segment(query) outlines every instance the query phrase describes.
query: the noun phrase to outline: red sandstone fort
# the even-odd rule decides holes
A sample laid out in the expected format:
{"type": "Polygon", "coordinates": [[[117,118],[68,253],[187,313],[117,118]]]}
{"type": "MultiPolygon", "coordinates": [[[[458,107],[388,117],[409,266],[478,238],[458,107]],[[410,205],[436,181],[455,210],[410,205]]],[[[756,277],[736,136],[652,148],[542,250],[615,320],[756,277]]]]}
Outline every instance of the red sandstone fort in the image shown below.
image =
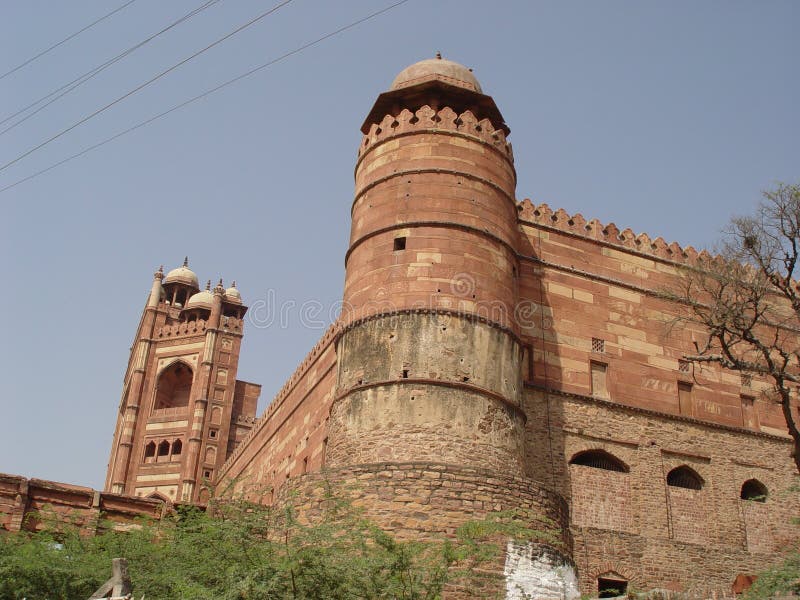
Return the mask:
{"type": "Polygon", "coordinates": [[[697,251],[518,199],[509,125],[469,69],[438,57],[403,69],[367,115],[357,158],[342,313],[259,417],[255,413],[261,386],[236,379],[246,308],[237,287],[201,286],[187,263],[166,273],[156,272],[127,366],[104,492],[11,476],[0,476],[0,527],[18,530],[25,514],[48,502],[64,510],[80,508],[123,519],[132,514],[157,514],[163,502],[207,502],[210,486],[220,494],[241,492],[268,504],[318,485],[321,478],[347,484],[369,516],[400,535],[450,534],[459,524],[493,511],[519,508],[550,519],[556,544],[510,544],[505,559],[506,597],[574,597],[615,587],[687,589],[703,585],[729,589],[737,575],[754,573],[775,562],[778,550],[796,541],[799,532],[788,523],[799,512],[796,496],[783,494],[796,479],[781,408],[766,397],[768,382],[709,366],[695,372],[681,359],[701,333],[689,324],[670,328],[679,309],[658,294],[698,257],[697,251]]]}

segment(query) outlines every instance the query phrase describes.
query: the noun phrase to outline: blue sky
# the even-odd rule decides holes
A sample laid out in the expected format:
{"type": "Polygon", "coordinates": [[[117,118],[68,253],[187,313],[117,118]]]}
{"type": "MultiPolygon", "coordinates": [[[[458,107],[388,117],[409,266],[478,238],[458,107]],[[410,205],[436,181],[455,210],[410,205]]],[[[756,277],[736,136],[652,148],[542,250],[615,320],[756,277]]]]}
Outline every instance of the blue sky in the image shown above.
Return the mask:
{"type": "MultiPolygon", "coordinates": [[[[730,217],[751,211],[761,191],[779,181],[798,182],[800,2],[595,1],[575,2],[411,0],[399,7],[66,164],[1,193],[0,235],[5,333],[0,352],[0,471],[102,487],[128,351],[156,267],[175,268],[186,254],[201,279],[236,279],[245,301],[283,305],[285,317],[265,326],[247,325],[239,378],[263,383],[262,409],[324,330],[330,308],[341,296],[359,127],[376,97],[405,66],[439,52],[472,68],[487,93],[493,96],[511,128],[518,174],[517,195],[684,244],[711,248],[730,217]],[[301,313],[323,307],[310,325],[301,313]]],[[[375,0],[297,0],[1,172],[1,189],[205,90],[392,3],[375,0]]],[[[0,137],[0,164],[4,164],[278,3],[259,0],[223,0],[137,51],[0,137]]],[[[201,4],[201,0],[139,1],[0,81],[0,120],[129,47],[201,4]]],[[[0,22],[0,75],[120,5],[124,0],[28,1],[4,2],[0,22]]]]}

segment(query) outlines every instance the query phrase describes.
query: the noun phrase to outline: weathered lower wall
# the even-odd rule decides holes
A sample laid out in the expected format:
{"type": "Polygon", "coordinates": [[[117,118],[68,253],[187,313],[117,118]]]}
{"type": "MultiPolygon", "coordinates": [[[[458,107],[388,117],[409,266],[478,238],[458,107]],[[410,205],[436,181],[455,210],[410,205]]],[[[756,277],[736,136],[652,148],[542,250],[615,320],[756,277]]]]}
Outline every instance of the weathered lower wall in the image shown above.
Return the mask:
{"type": "Polygon", "coordinates": [[[533,518],[531,525],[557,541],[553,547],[566,552],[572,546],[566,528],[568,510],[563,498],[533,481],[486,470],[464,468],[439,463],[421,462],[417,463],[380,463],[328,469],[292,479],[282,488],[277,500],[282,501],[295,493],[297,507],[306,514],[313,515],[329,486],[345,494],[375,522],[402,537],[434,537],[454,534],[459,526],[468,521],[482,518],[493,512],[519,509],[533,518]]]}
{"type": "Polygon", "coordinates": [[[737,574],[756,574],[776,563],[780,559],[776,553],[756,554],[732,547],[685,543],[676,540],[648,538],[632,534],[599,529],[575,527],[571,530],[574,537],[574,555],[578,570],[582,592],[588,593],[597,591],[597,576],[607,573],[615,573],[628,580],[630,588],[636,590],[665,589],[696,592],[699,597],[710,597],[713,592],[730,592],[737,574]]]}
{"type": "Polygon", "coordinates": [[[69,523],[93,533],[101,520],[122,525],[129,523],[140,517],[161,518],[164,505],[161,501],[96,491],[90,488],[6,474],[0,474],[0,530],[15,531],[36,531],[48,526],[52,518],[61,523],[69,523]]]}
{"type": "Polygon", "coordinates": [[[389,461],[405,462],[410,460],[433,461],[490,469],[498,472],[518,474],[522,472],[521,458],[524,421],[521,411],[476,391],[441,386],[434,382],[401,380],[401,382],[355,390],[335,403],[331,414],[329,458],[331,466],[389,461]]]}
{"type": "Polygon", "coordinates": [[[521,350],[513,335],[506,329],[473,316],[420,310],[377,315],[354,324],[343,332],[338,342],[338,396],[331,410],[329,458],[331,467],[378,462],[435,461],[467,467],[484,468],[515,475],[522,475],[524,416],[519,406],[521,350]]]}
{"type": "Polygon", "coordinates": [[[797,546],[800,529],[790,521],[800,513],[800,494],[788,490],[799,481],[791,460],[789,439],[657,413],[591,398],[528,387],[523,404],[527,413],[526,464],[530,475],[566,497],[571,507],[571,524],[576,543],[574,553],[583,592],[596,591],[597,576],[613,571],[635,582],[637,589],[668,587],[678,589],[707,586],[729,590],[737,573],[755,573],[777,559],[779,550],[797,546]],[[603,450],[628,466],[628,472],[616,472],[569,463],[573,457],[588,450],[603,450]],[[667,485],[667,473],[685,464],[702,477],[702,489],[695,490],[667,485]],[[765,503],[740,499],[742,484],[755,478],[769,490],[765,503]]]}
{"type": "Polygon", "coordinates": [[[561,497],[529,479],[509,476],[493,471],[463,468],[439,463],[419,462],[415,463],[380,463],[328,469],[291,479],[279,492],[276,502],[291,501],[300,514],[313,519],[321,510],[328,491],[346,497],[376,524],[403,539],[439,540],[453,537],[462,524],[502,511],[517,511],[520,524],[538,532],[534,539],[505,547],[504,541],[495,564],[489,565],[486,578],[479,589],[466,589],[455,580],[444,595],[450,600],[465,598],[575,598],[578,593],[561,594],[566,591],[578,591],[574,584],[574,567],[570,558],[572,542],[567,524],[568,507],[561,497]]]}

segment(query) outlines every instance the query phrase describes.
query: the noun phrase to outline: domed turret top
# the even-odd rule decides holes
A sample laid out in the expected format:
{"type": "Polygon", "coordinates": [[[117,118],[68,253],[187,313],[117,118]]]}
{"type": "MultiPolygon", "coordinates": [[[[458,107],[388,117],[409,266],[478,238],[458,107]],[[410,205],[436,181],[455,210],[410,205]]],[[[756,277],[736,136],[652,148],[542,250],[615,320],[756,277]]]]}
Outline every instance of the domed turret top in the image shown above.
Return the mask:
{"type": "Polygon", "coordinates": [[[198,280],[197,275],[192,270],[188,268],[188,256],[181,267],[169,271],[163,281],[164,284],[177,283],[185,284],[191,286],[196,289],[199,289],[198,280]]]}
{"type": "Polygon", "coordinates": [[[436,58],[423,60],[409,66],[399,73],[392,83],[390,90],[395,90],[433,80],[437,80],[473,91],[483,93],[480,84],[470,69],[458,63],[442,58],[438,52],[436,58]]]}
{"type": "Polygon", "coordinates": [[[213,304],[213,295],[210,286],[210,279],[206,285],[206,289],[191,296],[188,301],[185,307],[185,310],[198,309],[198,308],[212,310],[213,304]]]}
{"type": "Polygon", "coordinates": [[[229,302],[237,304],[242,304],[242,298],[240,293],[236,287],[235,280],[232,284],[232,286],[225,291],[225,299],[229,302]]]}
{"type": "Polygon", "coordinates": [[[404,109],[413,112],[426,105],[436,110],[447,107],[459,114],[469,110],[478,121],[488,117],[495,129],[502,129],[507,136],[510,131],[494,101],[490,96],[485,95],[480,84],[470,69],[456,62],[444,59],[438,52],[436,58],[428,59],[415,63],[402,70],[395,78],[389,90],[379,95],[361,127],[362,134],[368,134],[371,126],[379,124],[386,115],[398,116],[404,109]]]}

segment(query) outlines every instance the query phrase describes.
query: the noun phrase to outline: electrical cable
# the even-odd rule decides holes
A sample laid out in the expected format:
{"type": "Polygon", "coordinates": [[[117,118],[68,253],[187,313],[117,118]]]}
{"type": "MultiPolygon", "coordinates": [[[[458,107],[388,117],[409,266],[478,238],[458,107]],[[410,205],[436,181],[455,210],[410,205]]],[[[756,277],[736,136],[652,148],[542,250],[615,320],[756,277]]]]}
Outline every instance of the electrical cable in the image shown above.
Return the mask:
{"type": "Polygon", "coordinates": [[[12,69],[0,75],[0,80],[10,75],[19,70],[58,47],[99,23],[125,8],[137,0],[130,0],[121,6],[103,16],[57,43],[40,52],[12,69]]]}
{"type": "Polygon", "coordinates": [[[275,64],[374,18],[410,1],[408,0],[400,0],[393,4],[340,28],[241,74],[143,121],[104,140],[88,147],[39,171],[34,173],[4,187],[0,188],[0,193],[4,192],[46,173],[55,168],[82,156],[123,136],[149,124],[203,98],[275,64]]]}
{"type": "Polygon", "coordinates": [[[146,87],[205,52],[280,9],[294,0],[284,0],[272,8],[254,18],[181,61],[161,72],[145,82],[130,90],[123,95],[79,120],[75,123],[1,166],[0,173],[4,170],[72,130],[146,87]]]}
{"type": "Polygon", "coordinates": [[[129,48],[83,74],[15,112],[0,121],[1,125],[41,103],[52,98],[42,106],[0,132],[0,136],[14,128],[62,97],[88,81],[107,68],[140,48],[159,36],[220,1],[221,0],[208,0],[201,5],[137,44],[129,48]]]}

